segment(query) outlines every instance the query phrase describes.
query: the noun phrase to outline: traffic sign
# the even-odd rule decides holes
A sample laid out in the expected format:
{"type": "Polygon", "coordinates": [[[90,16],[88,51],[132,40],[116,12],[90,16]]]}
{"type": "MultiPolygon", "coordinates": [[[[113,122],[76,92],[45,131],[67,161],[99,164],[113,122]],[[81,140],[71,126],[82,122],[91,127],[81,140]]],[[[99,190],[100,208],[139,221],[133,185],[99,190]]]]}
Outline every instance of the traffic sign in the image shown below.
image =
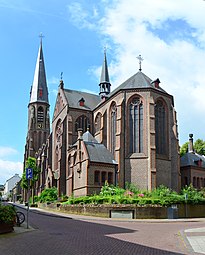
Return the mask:
{"type": "Polygon", "coordinates": [[[26,179],[29,180],[27,179],[32,179],[33,177],[33,169],[31,168],[26,168],[26,179]]]}

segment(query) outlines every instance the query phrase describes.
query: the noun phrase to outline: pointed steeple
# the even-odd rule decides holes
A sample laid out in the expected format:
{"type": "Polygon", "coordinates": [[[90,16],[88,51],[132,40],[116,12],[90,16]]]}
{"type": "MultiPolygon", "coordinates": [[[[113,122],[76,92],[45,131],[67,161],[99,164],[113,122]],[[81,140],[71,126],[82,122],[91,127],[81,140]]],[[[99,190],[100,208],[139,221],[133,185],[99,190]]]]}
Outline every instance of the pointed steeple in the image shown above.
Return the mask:
{"type": "Polygon", "coordinates": [[[109,76],[107,62],[106,53],[106,49],[104,52],[104,59],[102,67],[100,83],[99,85],[100,87],[100,91],[99,95],[103,98],[104,98],[110,93],[110,89],[111,85],[109,80],[109,76]]]}
{"type": "Polygon", "coordinates": [[[44,62],[42,44],[42,37],[41,39],[38,54],[35,71],[34,76],[34,78],[31,91],[30,99],[30,103],[38,102],[42,102],[49,103],[48,98],[48,91],[46,79],[45,65],[44,62]]]}

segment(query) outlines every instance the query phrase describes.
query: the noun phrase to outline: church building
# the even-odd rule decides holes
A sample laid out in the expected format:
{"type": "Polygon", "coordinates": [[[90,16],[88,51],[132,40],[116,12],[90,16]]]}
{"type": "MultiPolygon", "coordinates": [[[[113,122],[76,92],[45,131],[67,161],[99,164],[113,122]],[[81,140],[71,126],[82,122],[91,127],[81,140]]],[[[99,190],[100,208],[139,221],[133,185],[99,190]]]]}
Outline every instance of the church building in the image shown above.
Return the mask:
{"type": "Polygon", "coordinates": [[[141,189],[150,190],[162,184],[174,190],[180,190],[180,181],[179,150],[176,112],[174,106],[174,98],[163,89],[158,78],[153,80],[143,73],[141,67],[141,56],[139,57],[140,65],[139,71],[125,81],[115,89],[111,90],[106,54],[105,51],[99,86],[99,95],[79,91],[66,88],[62,79],[59,85],[52,121],[52,133],[49,129],[49,105],[42,46],[41,41],[28,109],[28,131],[25,150],[25,160],[30,156],[37,157],[37,163],[41,170],[39,179],[36,183],[36,194],[40,193],[45,187],[57,186],[59,195],[76,196],[87,195],[99,192],[105,182],[125,187],[126,182],[132,183],[141,189]]]}

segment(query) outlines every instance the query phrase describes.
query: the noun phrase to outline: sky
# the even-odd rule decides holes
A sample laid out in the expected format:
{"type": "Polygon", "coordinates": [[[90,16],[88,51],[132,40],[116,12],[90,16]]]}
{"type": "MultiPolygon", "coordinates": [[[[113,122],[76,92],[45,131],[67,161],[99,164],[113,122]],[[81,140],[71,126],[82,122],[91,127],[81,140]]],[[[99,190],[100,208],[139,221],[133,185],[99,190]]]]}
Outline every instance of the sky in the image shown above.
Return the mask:
{"type": "Polygon", "coordinates": [[[159,78],[161,82],[161,87],[174,96],[175,106],[177,113],[179,137],[180,146],[188,140],[189,133],[194,133],[194,139],[205,139],[204,129],[205,125],[205,41],[205,0],[199,0],[79,0],[75,1],[69,0],[0,0],[0,76],[1,80],[0,85],[1,92],[0,109],[1,122],[0,129],[0,185],[16,173],[21,176],[23,169],[24,148],[27,134],[29,93],[32,84],[40,40],[39,35],[43,33],[43,49],[49,93],[51,120],[61,73],[63,72],[64,87],[99,94],[99,84],[104,48],[106,48],[110,79],[112,86],[112,90],[138,71],[139,67],[137,56],[141,54],[143,58],[142,67],[142,72],[153,80],[159,78]]]}

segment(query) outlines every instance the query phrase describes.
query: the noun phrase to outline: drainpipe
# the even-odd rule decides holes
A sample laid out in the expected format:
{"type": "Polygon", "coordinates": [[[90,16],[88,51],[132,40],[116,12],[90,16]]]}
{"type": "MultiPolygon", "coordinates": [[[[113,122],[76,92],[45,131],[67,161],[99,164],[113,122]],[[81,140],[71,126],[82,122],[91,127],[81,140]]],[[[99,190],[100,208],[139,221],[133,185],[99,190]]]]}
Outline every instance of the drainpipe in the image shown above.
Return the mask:
{"type": "Polygon", "coordinates": [[[125,157],[126,153],[125,155],[126,145],[125,147],[126,141],[126,91],[124,91],[124,110],[123,108],[124,112],[124,183],[123,184],[125,189],[125,157]]]}

